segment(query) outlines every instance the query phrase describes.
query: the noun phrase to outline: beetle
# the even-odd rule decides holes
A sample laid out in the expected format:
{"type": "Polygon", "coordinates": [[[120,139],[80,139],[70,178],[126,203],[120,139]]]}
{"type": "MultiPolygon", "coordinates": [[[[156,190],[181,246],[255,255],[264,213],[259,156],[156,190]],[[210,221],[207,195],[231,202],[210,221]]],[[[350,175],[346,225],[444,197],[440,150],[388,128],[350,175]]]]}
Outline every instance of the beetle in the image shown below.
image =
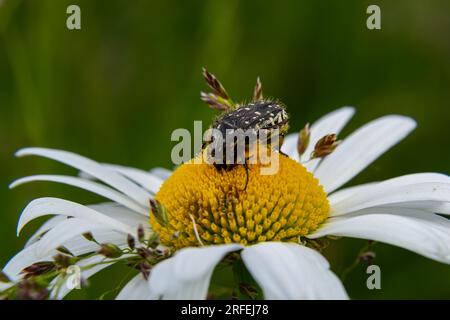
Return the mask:
{"type": "Polygon", "coordinates": [[[220,116],[215,119],[211,127],[221,134],[219,139],[210,139],[202,144],[202,151],[206,148],[212,148],[211,155],[214,159],[212,163],[217,170],[229,170],[238,165],[244,165],[247,174],[244,191],[248,184],[248,160],[252,156],[249,151],[252,147],[250,142],[259,142],[260,133],[263,131],[267,140],[263,142],[272,149],[279,151],[283,139],[289,128],[289,117],[284,106],[281,102],[270,99],[264,99],[262,93],[262,87],[259,77],[254,88],[252,103],[235,104],[231,99],[223,86],[214,75],[210,73],[204,68],[203,75],[208,85],[213,91],[213,93],[207,93],[201,92],[201,99],[205,102],[212,108],[223,112],[220,116]],[[226,156],[229,149],[233,149],[233,159],[228,159],[226,156]],[[276,128],[278,135],[277,137],[271,136],[276,128]],[[215,162],[219,154],[221,161],[215,162]],[[278,140],[277,146],[273,143],[278,140]],[[245,154],[239,154],[241,150],[245,154]]]}
{"type": "Polygon", "coordinates": [[[204,143],[203,148],[208,146],[213,148],[211,155],[215,157],[217,152],[222,153],[220,158],[224,160],[220,163],[211,163],[219,170],[229,170],[240,164],[244,165],[247,175],[244,190],[246,189],[248,182],[248,160],[251,155],[249,153],[251,136],[253,135],[257,142],[260,137],[259,133],[264,129],[267,135],[267,144],[273,149],[279,149],[282,140],[288,129],[288,125],[289,117],[284,107],[281,103],[270,100],[261,100],[239,106],[235,109],[225,113],[220,116],[213,122],[212,129],[218,130],[221,134],[221,139],[214,140],[209,143],[204,143]],[[280,143],[276,145],[274,139],[270,134],[277,128],[280,143]],[[233,148],[234,159],[227,159],[226,155],[227,148],[233,148]],[[239,154],[239,150],[245,151],[244,155],[239,154]],[[226,139],[231,136],[233,139],[226,139]]]}

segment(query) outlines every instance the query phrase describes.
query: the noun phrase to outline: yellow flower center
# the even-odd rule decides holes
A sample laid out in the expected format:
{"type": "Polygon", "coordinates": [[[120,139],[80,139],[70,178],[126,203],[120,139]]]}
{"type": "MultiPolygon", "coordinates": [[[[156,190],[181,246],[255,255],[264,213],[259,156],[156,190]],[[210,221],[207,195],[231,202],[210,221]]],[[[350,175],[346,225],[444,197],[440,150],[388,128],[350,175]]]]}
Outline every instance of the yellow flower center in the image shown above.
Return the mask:
{"type": "Polygon", "coordinates": [[[194,159],[176,169],[172,175],[161,187],[155,198],[164,206],[168,221],[162,222],[151,213],[150,222],[154,231],[158,233],[162,244],[177,249],[184,247],[213,244],[236,243],[247,245],[265,241],[293,241],[298,242],[300,238],[313,232],[329,217],[329,205],[326,194],[316,178],[297,162],[280,154],[279,161],[279,169],[274,175],[261,175],[262,164],[248,165],[249,182],[245,191],[246,171],[244,165],[238,165],[229,170],[218,170],[211,164],[194,164],[194,159]]]}

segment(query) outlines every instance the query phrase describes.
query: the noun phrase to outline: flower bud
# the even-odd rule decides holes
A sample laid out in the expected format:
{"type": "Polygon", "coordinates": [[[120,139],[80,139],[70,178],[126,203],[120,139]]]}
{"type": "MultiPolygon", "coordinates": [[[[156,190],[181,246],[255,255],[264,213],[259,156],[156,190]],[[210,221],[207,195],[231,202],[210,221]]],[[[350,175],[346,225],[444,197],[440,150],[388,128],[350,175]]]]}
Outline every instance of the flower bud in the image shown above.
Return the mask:
{"type": "Polygon", "coordinates": [[[53,257],[53,258],[57,267],[66,268],[73,263],[71,257],[68,256],[63,254],[58,254],[53,257]]]}
{"type": "Polygon", "coordinates": [[[205,102],[213,109],[221,111],[230,111],[236,107],[235,103],[231,100],[224,87],[213,74],[209,73],[204,67],[203,70],[203,75],[206,81],[207,85],[214,91],[211,93],[200,92],[201,100],[205,102]]]}
{"type": "Polygon", "coordinates": [[[207,84],[218,96],[223,98],[225,99],[229,99],[229,97],[225,89],[218,79],[205,68],[203,68],[202,72],[207,84]]]}
{"type": "Polygon", "coordinates": [[[16,293],[17,299],[22,300],[43,300],[48,298],[49,296],[49,290],[46,288],[33,281],[26,280],[22,280],[17,286],[17,290],[16,293]]]}
{"type": "Polygon", "coordinates": [[[98,250],[98,253],[106,257],[111,258],[117,258],[121,256],[122,256],[123,253],[121,249],[117,246],[111,243],[105,243],[107,244],[103,244],[99,245],[102,247],[98,250]]]}
{"type": "Polygon", "coordinates": [[[20,272],[25,275],[25,278],[28,278],[34,276],[43,274],[54,270],[56,266],[54,262],[52,261],[44,261],[40,262],[37,262],[25,268],[20,272]]]}
{"type": "Polygon", "coordinates": [[[87,233],[83,233],[82,235],[86,240],[95,242],[95,240],[93,234],[90,232],[85,232],[87,233]]]}
{"type": "Polygon", "coordinates": [[[159,244],[159,239],[157,234],[156,233],[152,233],[154,234],[151,234],[148,240],[148,246],[151,248],[155,249],[159,244]]]}
{"type": "Polygon", "coordinates": [[[259,77],[257,77],[257,79],[253,94],[253,101],[259,101],[263,100],[262,85],[262,84],[259,77]]]}
{"type": "Polygon", "coordinates": [[[0,271],[0,283],[7,283],[11,282],[11,281],[7,275],[2,271],[0,271]]]}
{"type": "Polygon", "coordinates": [[[152,256],[152,251],[146,248],[142,247],[141,247],[137,249],[137,252],[142,258],[146,259],[152,256]]]}
{"type": "Polygon", "coordinates": [[[221,97],[216,95],[217,94],[201,92],[200,95],[201,100],[209,105],[211,109],[222,111],[228,111],[232,108],[228,105],[227,100],[226,100],[221,97]]]}
{"type": "Polygon", "coordinates": [[[342,141],[338,141],[337,138],[336,134],[328,134],[321,138],[316,144],[314,150],[311,155],[311,159],[317,158],[321,158],[325,157],[333,152],[340,143],[342,141]]]}
{"type": "Polygon", "coordinates": [[[135,246],[135,239],[132,235],[128,234],[127,237],[127,243],[130,249],[133,250],[134,250],[135,246]]]}
{"type": "Polygon", "coordinates": [[[165,226],[167,225],[168,219],[166,210],[164,207],[158,200],[154,199],[150,199],[150,204],[151,210],[156,219],[160,225],[165,226]]]}
{"type": "Polygon", "coordinates": [[[56,250],[64,254],[66,254],[72,256],[73,256],[73,255],[67,248],[63,246],[59,246],[56,250]]]}
{"type": "Polygon", "coordinates": [[[144,261],[140,263],[138,267],[139,270],[142,274],[145,280],[148,280],[148,275],[149,277],[151,267],[152,267],[148,262],[144,261]]]}
{"type": "Polygon", "coordinates": [[[297,150],[299,155],[303,155],[306,150],[309,144],[310,140],[310,132],[309,123],[307,123],[303,129],[299,132],[299,136],[297,146],[297,150]]]}
{"type": "Polygon", "coordinates": [[[145,241],[145,234],[143,226],[140,223],[139,227],[138,225],[137,234],[139,242],[144,243],[145,241]]]}

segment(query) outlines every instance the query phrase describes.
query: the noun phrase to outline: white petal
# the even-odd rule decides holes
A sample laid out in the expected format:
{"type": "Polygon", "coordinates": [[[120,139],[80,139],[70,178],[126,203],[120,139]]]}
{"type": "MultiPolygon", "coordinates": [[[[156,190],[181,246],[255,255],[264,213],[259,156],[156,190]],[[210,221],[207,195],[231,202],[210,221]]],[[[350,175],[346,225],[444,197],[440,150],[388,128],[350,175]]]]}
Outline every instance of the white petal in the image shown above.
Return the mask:
{"type": "Polygon", "coordinates": [[[403,216],[421,220],[421,222],[426,223],[430,222],[432,227],[440,229],[446,233],[450,232],[450,220],[436,214],[426,211],[422,209],[413,208],[395,207],[386,207],[380,206],[378,207],[373,207],[364,209],[345,215],[345,218],[355,217],[357,216],[373,214],[387,214],[403,216]]]}
{"type": "Polygon", "coordinates": [[[108,227],[88,220],[84,220],[76,218],[71,218],[64,221],[60,223],[45,234],[37,244],[36,249],[36,257],[43,257],[47,256],[50,252],[76,236],[88,232],[92,232],[95,230],[108,229],[108,227]]]}
{"type": "Polygon", "coordinates": [[[348,191],[346,189],[337,192],[329,196],[332,216],[337,216],[372,207],[381,206],[416,207],[431,211],[450,215],[450,211],[446,212],[443,209],[447,207],[445,203],[450,203],[450,177],[441,174],[429,173],[419,173],[398,177],[381,182],[357,187],[348,191]]]}
{"type": "Polygon", "coordinates": [[[27,241],[25,245],[26,246],[28,246],[34,243],[39,240],[41,236],[49,230],[54,227],[61,222],[67,219],[67,217],[65,216],[53,216],[41,225],[38,229],[27,241]]]}
{"type": "MultiPolygon", "coordinates": [[[[302,162],[307,161],[310,157],[316,143],[324,136],[328,134],[339,134],[342,129],[351,118],[354,114],[355,110],[353,107],[343,107],[332,112],[326,115],[320,119],[315,122],[311,127],[311,131],[310,142],[301,159],[302,162]]],[[[314,172],[319,162],[314,160],[309,162],[305,163],[305,167],[311,172],[314,172]]]]}
{"type": "Polygon", "coordinates": [[[56,198],[38,198],[40,199],[33,200],[24,210],[19,220],[17,231],[18,235],[21,229],[30,221],[41,216],[50,215],[62,215],[76,217],[92,221],[107,226],[115,230],[134,235],[137,231],[135,229],[123,223],[85,206],[65,200],[56,198]]]}
{"type": "MultiPolygon", "coordinates": [[[[310,143],[302,158],[302,161],[308,160],[313,149],[318,140],[327,134],[334,133],[338,134],[353,115],[355,111],[353,107],[344,107],[327,114],[312,124],[311,129],[310,143]]],[[[300,158],[297,151],[298,133],[293,133],[286,136],[281,151],[283,152],[293,159],[300,161],[300,158]]],[[[315,167],[313,162],[308,164],[308,169],[312,171],[315,167]]]]}
{"type": "Polygon", "coordinates": [[[114,219],[122,222],[126,224],[135,228],[141,225],[145,228],[149,228],[148,215],[144,216],[128,209],[122,206],[115,203],[109,202],[105,202],[107,203],[103,203],[91,205],[86,206],[106,215],[114,219]]]}
{"type": "MultiPolygon", "coordinates": [[[[39,250],[35,249],[39,246],[39,240],[18,252],[6,265],[2,270],[14,281],[17,281],[20,277],[19,273],[26,267],[36,262],[51,260],[53,256],[58,252],[54,249],[45,256],[38,255],[39,250]]],[[[99,247],[96,243],[88,241],[83,236],[77,236],[63,243],[63,245],[75,255],[81,255],[93,252],[99,249],[99,247]]],[[[126,236],[111,230],[97,230],[92,232],[96,240],[100,243],[112,243],[120,247],[124,247],[126,244],[126,236]]],[[[94,256],[97,257],[104,259],[102,256],[94,256]]]]}
{"type": "Polygon", "coordinates": [[[94,161],[76,154],[64,151],[41,148],[26,148],[18,151],[15,155],[19,157],[33,155],[40,156],[55,160],[73,167],[86,173],[106,183],[125,194],[136,201],[143,206],[149,206],[148,202],[151,197],[151,195],[139,186],[117,173],[105,167],[94,161]]]}
{"type": "Polygon", "coordinates": [[[347,299],[348,297],[342,284],[338,278],[329,269],[329,265],[324,257],[314,250],[297,244],[276,242],[265,242],[253,246],[247,247],[241,253],[242,258],[248,270],[261,287],[264,293],[265,299],[347,299]]]}
{"type": "MultiPolygon", "coordinates": [[[[136,168],[119,165],[103,163],[103,165],[112,169],[121,169],[115,171],[122,171],[121,174],[132,180],[136,182],[154,194],[154,190],[158,191],[160,185],[172,175],[172,171],[161,167],[157,167],[152,169],[148,172],[136,168]],[[148,181],[142,173],[150,175],[150,179],[148,181]],[[128,176],[124,173],[129,170],[134,172],[128,176]],[[139,174],[136,176],[138,177],[135,181],[135,177],[136,169],[139,174]],[[141,179],[144,177],[144,180],[141,179]],[[150,181],[150,184],[147,182],[150,181]]],[[[82,171],[80,171],[78,175],[83,179],[92,180],[96,180],[96,178],[82,171]]]]}
{"type": "Polygon", "coordinates": [[[51,260],[52,256],[57,252],[52,252],[45,257],[41,257],[36,255],[37,251],[36,248],[39,243],[35,243],[25,248],[19,252],[11,259],[8,262],[2,270],[12,281],[18,281],[20,278],[20,272],[25,268],[36,262],[41,261],[51,260]]]}
{"type": "Polygon", "coordinates": [[[323,160],[315,171],[315,175],[328,193],[338,188],[355,176],[367,166],[410,133],[416,127],[416,122],[412,119],[407,117],[396,115],[390,115],[375,120],[365,125],[343,140],[342,144],[338,146],[334,152],[325,158],[323,160]]]}
{"type": "Polygon", "coordinates": [[[0,292],[3,291],[4,291],[14,285],[12,284],[14,283],[6,283],[0,282],[0,292]]]}
{"type": "Polygon", "coordinates": [[[14,188],[20,185],[31,182],[38,181],[48,181],[61,183],[77,187],[94,193],[102,196],[129,208],[134,211],[144,215],[148,215],[148,209],[138,204],[137,203],[121,193],[118,192],[113,189],[98,183],[80,178],[68,176],[54,175],[35,175],[19,179],[10,184],[10,188],[14,188]]]}
{"type": "MultiPolygon", "coordinates": [[[[151,231],[148,222],[148,218],[134,212],[124,207],[114,203],[104,203],[100,204],[86,206],[106,215],[114,219],[122,222],[136,229],[139,225],[143,226],[147,236],[149,236],[151,231]]],[[[26,246],[27,246],[37,241],[43,234],[57,225],[61,222],[66,220],[68,216],[54,216],[46,221],[33,235],[27,242],[26,246]]],[[[121,233],[122,238],[124,233],[121,233]]]]}
{"type": "Polygon", "coordinates": [[[406,201],[408,202],[403,202],[388,204],[381,206],[377,206],[372,208],[383,207],[390,208],[394,207],[414,209],[418,209],[429,212],[441,214],[448,215],[450,214],[450,202],[434,201],[406,201]]]}
{"type": "MultiPolygon", "coordinates": [[[[37,256],[38,251],[36,249],[38,242],[36,242],[21,250],[12,258],[8,262],[1,271],[5,272],[12,281],[18,281],[21,277],[20,273],[24,268],[29,266],[36,262],[43,261],[47,261],[52,259],[52,257],[58,252],[54,251],[50,252],[47,256],[43,257],[41,256],[37,256]]],[[[94,243],[87,242],[85,239],[84,242],[91,246],[94,243]]],[[[97,244],[95,248],[98,248],[97,244]]]]}
{"type": "MultiPolygon", "coordinates": [[[[88,241],[84,237],[80,235],[69,240],[63,244],[66,248],[70,250],[74,255],[81,255],[99,250],[99,246],[94,242],[88,241]]],[[[113,230],[93,230],[92,233],[95,239],[100,243],[112,243],[120,247],[126,245],[127,241],[127,236],[122,233],[117,232],[113,230]]]]}
{"type": "MultiPolygon", "coordinates": [[[[87,279],[104,269],[112,265],[118,261],[111,261],[111,263],[102,263],[85,270],[82,270],[80,275],[82,279],[87,279]]],[[[52,291],[50,297],[53,299],[61,300],[74,289],[69,289],[67,282],[63,283],[58,292],[55,290],[52,291]]],[[[82,267],[89,265],[96,264],[100,262],[106,262],[110,260],[99,255],[97,255],[82,260],[75,265],[82,267]]],[[[58,280],[56,279],[52,284],[58,280]]]]}
{"type": "Polygon", "coordinates": [[[156,299],[160,298],[165,299],[193,299],[191,300],[205,299],[207,294],[210,281],[213,271],[215,267],[227,253],[241,249],[243,247],[234,243],[229,245],[208,246],[196,248],[187,248],[179,250],[174,256],[156,265],[151,272],[149,282],[151,294],[151,298],[156,299]]]}
{"type": "MultiPolygon", "coordinates": [[[[74,237],[62,244],[71,252],[77,256],[95,252],[99,249],[99,245],[94,242],[88,241],[81,235],[74,237]]],[[[121,248],[125,248],[127,245],[127,236],[122,233],[117,232],[113,230],[100,229],[98,230],[93,230],[92,233],[94,237],[98,243],[111,243],[116,245],[121,248]]]]}
{"type": "Polygon", "coordinates": [[[146,300],[150,298],[150,293],[148,281],[145,279],[141,273],[138,273],[133,279],[129,281],[121,291],[116,298],[116,300],[146,300]]]}
{"type": "Polygon", "coordinates": [[[150,174],[152,174],[164,181],[168,179],[171,176],[172,172],[171,170],[165,168],[159,167],[157,167],[150,170],[150,174]]]}
{"type": "Polygon", "coordinates": [[[329,235],[343,236],[373,240],[383,242],[404,248],[412,251],[434,260],[449,264],[450,262],[450,230],[446,227],[432,221],[426,221],[412,217],[380,213],[382,214],[369,214],[350,217],[343,216],[331,219],[313,234],[308,237],[313,239],[329,235]]]}
{"type": "Polygon", "coordinates": [[[108,164],[104,164],[104,166],[121,174],[141,186],[145,189],[155,195],[159,190],[160,187],[164,180],[159,178],[154,175],[139,169],[122,166],[118,165],[108,164]]]}
{"type": "Polygon", "coordinates": [[[380,182],[370,182],[372,183],[368,183],[354,186],[335,191],[329,195],[328,194],[328,199],[330,203],[330,206],[332,206],[346,199],[347,199],[360,192],[366,190],[367,187],[371,185],[375,185],[380,182]]]}

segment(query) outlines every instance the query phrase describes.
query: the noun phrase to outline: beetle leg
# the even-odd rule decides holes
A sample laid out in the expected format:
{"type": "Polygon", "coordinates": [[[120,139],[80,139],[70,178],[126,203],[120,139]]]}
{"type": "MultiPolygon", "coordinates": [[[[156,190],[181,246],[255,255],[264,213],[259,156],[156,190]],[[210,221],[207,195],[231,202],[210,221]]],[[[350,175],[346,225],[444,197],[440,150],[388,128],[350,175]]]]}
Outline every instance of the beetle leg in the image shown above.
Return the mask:
{"type": "Polygon", "coordinates": [[[244,189],[240,191],[246,191],[248,185],[249,179],[249,170],[247,162],[245,162],[244,165],[244,167],[246,171],[246,180],[244,189]]]}

